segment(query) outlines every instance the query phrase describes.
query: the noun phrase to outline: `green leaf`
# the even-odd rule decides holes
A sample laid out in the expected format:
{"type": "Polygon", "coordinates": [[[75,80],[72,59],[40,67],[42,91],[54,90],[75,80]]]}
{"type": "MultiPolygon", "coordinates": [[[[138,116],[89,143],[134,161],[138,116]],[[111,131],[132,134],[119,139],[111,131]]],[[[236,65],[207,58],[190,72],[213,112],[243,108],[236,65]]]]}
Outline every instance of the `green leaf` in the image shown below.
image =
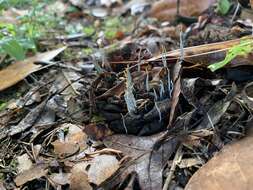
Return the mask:
{"type": "Polygon", "coordinates": [[[15,39],[11,39],[4,41],[1,45],[1,46],[4,52],[12,57],[13,57],[17,60],[23,60],[25,59],[25,55],[26,53],[24,49],[19,42],[15,39]]]}
{"type": "Polygon", "coordinates": [[[224,15],[226,15],[228,12],[230,8],[231,4],[229,0],[219,0],[218,3],[216,11],[221,14],[224,15]]]}
{"type": "Polygon", "coordinates": [[[94,29],[92,26],[88,26],[87,28],[86,26],[83,30],[84,33],[88,36],[92,35],[95,31],[95,27],[94,29]]]}
{"type": "Polygon", "coordinates": [[[208,66],[209,69],[213,72],[223,67],[230,62],[235,58],[238,56],[246,56],[253,51],[253,44],[252,40],[243,40],[240,42],[241,43],[230,48],[226,54],[226,56],[224,60],[213,64],[208,66]]]}
{"type": "Polygon", "coordinates": [[[0,111],[4,110],[7,106],[7,103],[1,100],[0,101],[0,111]]]}

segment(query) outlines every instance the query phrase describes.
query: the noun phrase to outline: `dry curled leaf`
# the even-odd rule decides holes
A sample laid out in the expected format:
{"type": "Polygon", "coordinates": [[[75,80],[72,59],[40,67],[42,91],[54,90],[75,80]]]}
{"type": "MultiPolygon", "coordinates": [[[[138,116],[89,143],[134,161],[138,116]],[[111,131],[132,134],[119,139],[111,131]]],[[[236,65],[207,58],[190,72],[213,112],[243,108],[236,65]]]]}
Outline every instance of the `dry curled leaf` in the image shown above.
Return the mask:
{"type": "MultiPolygon", "coordinates": [[[[177,12],[177,0],[161,0],[159,1],[154,3],[151,9],[151,13],[150,11],[151,16],[160,19],[158,20],[162,20],[171,21],[175,19],[177,12]]],[[[195,0],[180,0],[180,6],[179,11],[180,15],[187,16],[197,16],[215,2],[215,0],[202,0],[197,3],[196,2],[195,0]]]]}
{"type": "Polygon", "coordinates": [[[12,64],[1,70],[0,71],[0,82],[1,80],[0,87],[0,91],[1,91],[13,85],[22,80],[30,74],[38,70],[43,66],[39,64],[33,64],[36,62],[44,62],[49,61],[55,57],[64,50],[67,48],[65,47],[61,47],[61,48],[43,53],[39,53],[32,57],[30,57],[22,61],[18,61],[12,64]]]}
{"type": "MultiPolygon", "coordinates": [[[[241,43],[242,40],[252,40],[252,36],[246,36],[244,37],[239,39],[231,40],[220,42],[201,45],[184,48],[184,61],[194,64],[201,64],[201,66],[207,66],[216,62],[224,60],[227,51],[232,47],[237,45],[241,43]]],[[[247,57],[243,56],[238,56],[234,59],[230,63],[225,66],[232,67],[244,65],[252,65],[253,54],[251,52],[247,57]]],[[[177,60],[180,56],[180,49],[170,51],[165,54],[167,61],[173,61],[177,60]]],[[[163,56],[162,54],[159,55],[154,57],[148,60],[148,62],[157,61],[161,61],[163,56]]]]}
{"type": "Polygon", "coordinates": [[[253,133],[252,128],[250,132],[244,139],[239,141],[232,144],[226,146],[215,156],[205,165],[196,172],[192,177],[186,186],[185,190],[203,190],[201,189],[210,190],[221,190],[232,189],[230,190],[244,189],[242,190],[252,189],[253,183],[253,133]]]}
{"type": "Polygon", "coordinates": [[[52,144],[54,148],[54,152],[61,158],[70,156],[76,153],[80,150],[83,150],[87,148],[86,139],[87,141],[87,136],[78,126],[71,124],[66,123],[61,126],[62,129],[68,128],[68,133],[65,137],[64,140],[57,140],[53,142],[52,143],[52,144]]]}
{"type": "Polygon", "coordinates": [[[40,178],[46,175],[48,171],[47,168],[47,166],[43,164],[39,164],[41,165],[36,165],[30,169],[28,170],[26,170],[16,176],[15,180],[14,180],[17,186],[20,186],[28,182],[28,181],[32,181],[32,180],[40,178]]]}
{"type": "Polygon", "coordinates": [[[125,155],[130,158],[129,162],[127,163],[119,169],[119,173],[101,185],[102,187],[110,189],[120,181],[125,179],[129,174],[136,173],[141,189],[149,190],[150,189],[155,189],[157,190],[162,189],[162,184],[163,168],[169,158],[174,151],[176,147],[178,142],[178,138],[173,138],[169,139],[166,143],[162,144],[158,150],[153,150],[154,146],[157,142],[165,133],[160,133],[155,135],[146,137],[139,137],[128,135],[113,135],[105,138],[104,142],[106,146],[114,149],[119,150],[125,155]]]}
{"type": "Polygon", "coordinates": [[[61,185],[65,185],[70,183],[69,180],[70,174],[68,173],[54,173],[50,175],[49,178],[56,184],[61,185]]]}
{"type": "Polygon", "coordinates": [[[26,153],[22,155],[17,157],[18,166],[17,168],[19,173],[24,172],[22,171],[29,170],[32,166],[32,162],[29,157],[28,154],[27,155],[26,153]]]}
{"type": "Polygon", "coordinates": [[[97,156],[93,159],[90,167],[88,171],[88,174],[89,182],[99,185],[113,174],[119,167],[119,162],[114,155],[100,155],[98,156],[97,156]]]}
{"type": "Polygon", "coordinates": [[[88,180],[88,176],[86,170],[86,169],[88,165],[86,162],[80,162],[73,166],[72,171],[71,169],[70,184],[70,190],[92,190],[92,188],[89,183],[88,180]]]}

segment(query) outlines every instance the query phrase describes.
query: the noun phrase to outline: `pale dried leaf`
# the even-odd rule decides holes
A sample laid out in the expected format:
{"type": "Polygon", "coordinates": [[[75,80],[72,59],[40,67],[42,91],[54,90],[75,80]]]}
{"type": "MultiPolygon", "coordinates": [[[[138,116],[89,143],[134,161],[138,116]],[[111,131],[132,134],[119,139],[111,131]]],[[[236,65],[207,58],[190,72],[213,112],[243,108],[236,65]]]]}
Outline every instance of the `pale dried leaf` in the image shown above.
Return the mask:
{"type": "Polygon", "coordinates": [[[61,48],[47,52],[43,53],[39,53],[32,57],[26,59],[22,61],[18,61],[12,64],[1,70],[0,71],[0,82],[1,80],[0,87],[0,91],[1,91],[13,85],[22,80],[30,74],[40,69],[42,65],[38,64],[34,64],[34,62],[39,62],[39,61],[43,62],[49,61],[55,57],[64,50],[67,48],[65,47],[61,47],[61,48]]]}
{"type": "Polygon", "coordinates": [[[113,174],[119,167],[119,162],[116,158],[115,156],[109,155],[99,155],[93,159],[90,167],[88,171],[88,177],[89,181],[97,185],[99,185],[113,174]]]}
{"type": "Polygon", "coordinates": [[[82,162],[73,166],[72,171],[71,169],[70,184],[70,190],[92,190],[92,188],[89,183],[88,180],[88,176],[86,170],[88,163],[86,162],[82,162]]]}
{"type": "Polygon", "coordinates": [[[22,171],[29,170],[32,166],[32,162],[29,157],[28,154],[27,155],[26,153],[22,155],[17,157],[18,166],[17,167],[19,173],[24,172],[22,171]]]}
{"type": "Polygon", "coordinates": [[[53,148],[54,146],[54,151],[58,156],[62,158],[62,157],[66,157],[78,152],[79,148],[78,144],[72,143],[62,142],[58,140],[57,140],[53,142],[52,141],[53,148]]]}
{"type": "Polygon", "coordinates": [[[69,181],[70,173],[54,173],[50,175],[49,178],[55,183],[59,185],[65,185],[70,183],[69,181]]]}
{"type": "Polygon", "coordinates": [[[203,190],[201,189],[210,190],[221,190],[232,189],[230,190],[242,189],[246,190],[248,189],[252,189],[253,183],[253,131],[252,131],[243,139],[239,141],[232,144],[226,146],[205,165],[196,172],[192,177],[186,186],[185,190],[203,190]]]}
{"type": "Polygon", "coordinates": [[[41,165],[37,165],[28,170],[25,170],[25,171],[21,173],[16,176],[15,180],[14,180],[17,186],[20,186],[28,182],[28,181],[32,181],[32,180],[40,178],[46,175],[48,171],[46,168],[46,165],[42,164],[41,165]]]}
{"type": "MultiPolygon", "coordinates": [[[[151,16],[155,17],[161,20],[172,21],[176,18],[177,8],[177,0],[161,0],[159,1],[154,3],[150,12],[151,16]]],[[[180,7],[179,11],[180,15],[191,17],[189,16],[197,16],[202,12],[211,6],[215,1],[216,0],[202,0],[197,3],[196,2],[195,0],[180,0],[180,7]]]]}
{"type": "Polygon", "coordinates": [[[6,190],[6,189],[1,181],[0,182],[0,190],[6,190]]]}
{"type": "Polygon", "coordinates": [[[129,161],[130,165],[126,165],[126,167],[119,171],[119,175],[109,180],[107,184],[103,184],[103,187],[108,188],[114,185],[117,185],[118,180],[123,180],[127,176],[132,173],[137,173],[139,183],[142,189],[158,189],[156,190],[162,189],[163,168],[169,158],[174,151],[179,140],[176,138],[169,139],[166,143],[162,144],[158,150],[156,150],[152,153],[154,146],[157,142],[165,133],[160,133],[155,135],[146,137],[139,137],[128,135],[113,135],[105,138],[104,142],[106,146],[120,151],[132,159],[129,161]]]}

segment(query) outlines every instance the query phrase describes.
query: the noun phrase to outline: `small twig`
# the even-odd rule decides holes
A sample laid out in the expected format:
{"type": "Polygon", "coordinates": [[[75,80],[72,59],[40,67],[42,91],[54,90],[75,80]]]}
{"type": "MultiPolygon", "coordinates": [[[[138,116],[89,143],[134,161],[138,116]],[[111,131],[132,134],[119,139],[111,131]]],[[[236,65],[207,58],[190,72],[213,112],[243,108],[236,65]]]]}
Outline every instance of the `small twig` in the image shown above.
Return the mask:
{"type": "Polygon", "coordinates": [[[238,3],[237,2],[237,6],[231,20],[231,24],[233,24],[235,18],[240,8],[240,4],[238,3]]]}
{"type": "Polygon", "coordinates": [[[125,129],[126,134],[128,134],[128,131],[126,126],[124,117],[122,113],[121,114],[122,120],[124,129],[125,129]]]}
{"type": "Polygon", "coordinates": [[[62,71],[63,76],[66,80],[69,85],[70,83],[70,86],[73,91],[76,95],[80,95],[81,94],[77,91],[73,85],[73,83],[71,83],[71,81],[64,71],[62,71]]]}
{"type": "Polygon", "coordinates": [[[180,12],[180,0],[177,0],[177,16],[179,16],[180,12]]]}
{"type": "Polygon", "coordinates": [[[173,160],[173,162],[169,172],[169,174],[168,174],[163,187],[163,190],[168,190],[170,182],[171,182],[173,175],[177,165],[180,163],[183,155],[182,152],[182,145],[180,145],[177,151],[173,160]]]}

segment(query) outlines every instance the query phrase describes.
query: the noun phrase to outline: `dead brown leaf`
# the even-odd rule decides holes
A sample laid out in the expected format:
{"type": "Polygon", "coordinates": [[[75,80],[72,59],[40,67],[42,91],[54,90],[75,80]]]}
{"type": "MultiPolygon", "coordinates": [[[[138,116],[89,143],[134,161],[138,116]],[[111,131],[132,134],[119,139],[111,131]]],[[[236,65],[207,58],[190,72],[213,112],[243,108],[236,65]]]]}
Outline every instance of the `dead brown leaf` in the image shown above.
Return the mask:
{"type": "Polygon", "coordinates": [[[165,134],[161,133],[156,135],[145,137],[139,137],[128,135],[113,135],[105,138],[104,142],[106,146],[120,151],[125,155],[131,159],[123,166],[119,170],[119,175],[114,176],[101,185],[101,186],[106,188],[113,187],[113,185],[116,185],[127,176],[132,173],[136,173],[138,178],[139,183],[142,189],[148,190],[149,189],[155,189],[157,190],[162,189],[162,177],[164,164],[166,163],[170,156],[174,151],[176,147],[178,140],[175,138],[170,139],[165,143],[156,151],[152,152],[155,143],[165,134]]]}
{"type": "MultiPolygon", "coordinates": [[[[176,18],[177,10],[177,0],[161,0],[155,3],[154,3],[151,9],[150,14],[151,16],[156,18],[160,20],[172,21],[176,18]]],[[[202,0],[197,3],[196,2],[195,0],[180,0],[180,6],[179,11],[180,15],[191,17],[189,16],[197,16],[202,12],[211,6],[215,1],[216,0],[202,0]]]]}
{"type": "Polygon", "coordinates": [[[112,135],[113,133],[110,129],[103,125],[99,125],[99,127],[97,124],[93,123],[90,124],[85,126],[84,131],[91,139],[96,140],[100,140],[107,136],[112,135]]]}
{"type": "Polygon", "coordinates": [[[70,143],[62,142],[58,140],[57,140],[53,142],[52,143],[53,147],[54,145],[54,152],[61,158],[67,157],[76,153],[79,151],[79,147],[78,145],[74,143],[70,143]]]}
{"type": "Polygon", "coordinates": [[[6,190],[6,189],[3,184],[1,180],[0,182],[0,190],[6,190]]]}
{"type": "Polygon", "coordinates": [[[252,189],[253,183],[253,172],[252,174],[253,166],[253,133],[252,128],[251,130],[244,139],[234,143],[226,146],[215,156],[205,165],[196,172],[192,177],[186,186],[185,190],[203,190],[201,189],[210,190],[221,190],[232,189],[230,190],[242,189],[246,190],[252,189]]]}
{"type": "Polygon", "coordinates": [[[98,155],[100,156],[96,156],[92,161],[90,167],[88,171],[88,176],[89,182],[99,185],[113,174],[119,167],[119,162],[116,158],[115,156],[111,155],[98,155]]]}
{"type": "Polygon", "coordinates": [[[53,142],[52,141],[53,148],[54,146],[54,151],[58,156],[62,158],[70,156],[76,153],[80,150],[83,150],[87,148],[86,139],[87,141],[87,135],[77,126],[72,124],[66,123],[61,126],[62,129],[68,128],[68,133],[64,139],[65,140],[57,140],[53,142]]]}
{"type": "Polygon", "coordinates": [[[0,70],[0,82],[1,80],[0,87],[0,91],[1,91],[13,85],[22,80],[30,74],[38,70],[43,66],[39,64],[34,64],[35,62],[39,62],[39,61],[43,62],[49,61],[55,57],[60,53],[66,49],[66,47],[61,47],[61,48],[43,53],[39,53],[32,57],[26,59],[22,61],[18,61],[10,65],[4,69],[0,70]]]}
{"type": "Polygon", "coordinates": [[[39,164],[41,165],[36,165],[30,169],[28,170],[26,170],[16,176],[15,180],[14,180],[17,186],[20,186],[28,182],[28,181],[32,181],[32,180],[40,178],[46,175],[48,171],[47,168],[47,166],[43,164],[39,164]]]}
{"type": "Polygon", "coordinates": [[[20,10],[15,8],[11,8],[9,9],[5,11],[4,10],[2,14],[1,15],[3,16],[0,16],[0,22],[5,23],[18,24],[18,17],[24,16],[24,15],[28,14],[28,10],[20,10]]]}
{"type": "MultiPolygon", "coordinates": [[[[253,38],[252,36],[247,36],[242,38],[233,40],[208,44],[184,48],[184,61],[194,64],[199,63],[203,66],[207,66],[214,63],[219,61],[224,60],[227,51],[232,47],[239,44],[242,40],[252,40],[253,38]]],[[[225,65],[229,67],[244,65],[252,65],[253,54],[249,54],[247,57],[239,56],[230,62],[232,63],[225,65]]],[[[166,58],[169,61],[173,61],[177,60],[180,56],[180,49],[179,49],[168,52],[167,51],[166,58]]],[[[157,61],[161,61],[163,54],[156,56],[148,60],[148,62],[157,61]]]]}
{"type": "Polygon", "coordinates": [[[19,173],[24,172],[22,171],[29,170],[32,166],[32,162],[29,157],[28,154],[27,155],[26,153],[22,155],[17,157],[18,166],[17,168],[19,173]]]}
{"type": "Polygon", "coordinates": [[[83,162],[77,164],[72,168],[71,172],[70,181],[70,189],[73,190],[92,190],[92,187],[90,185],[88,181],[88,176],[86,172],[87,163],[83,162]]]}
{"type": "Polygon", "coordinates": [[[69,180],[70,174],[68,173],[54,173],[50,175],[49,178],[56,184],[61,185],[65,185],[70,183],[69,180]]]}

